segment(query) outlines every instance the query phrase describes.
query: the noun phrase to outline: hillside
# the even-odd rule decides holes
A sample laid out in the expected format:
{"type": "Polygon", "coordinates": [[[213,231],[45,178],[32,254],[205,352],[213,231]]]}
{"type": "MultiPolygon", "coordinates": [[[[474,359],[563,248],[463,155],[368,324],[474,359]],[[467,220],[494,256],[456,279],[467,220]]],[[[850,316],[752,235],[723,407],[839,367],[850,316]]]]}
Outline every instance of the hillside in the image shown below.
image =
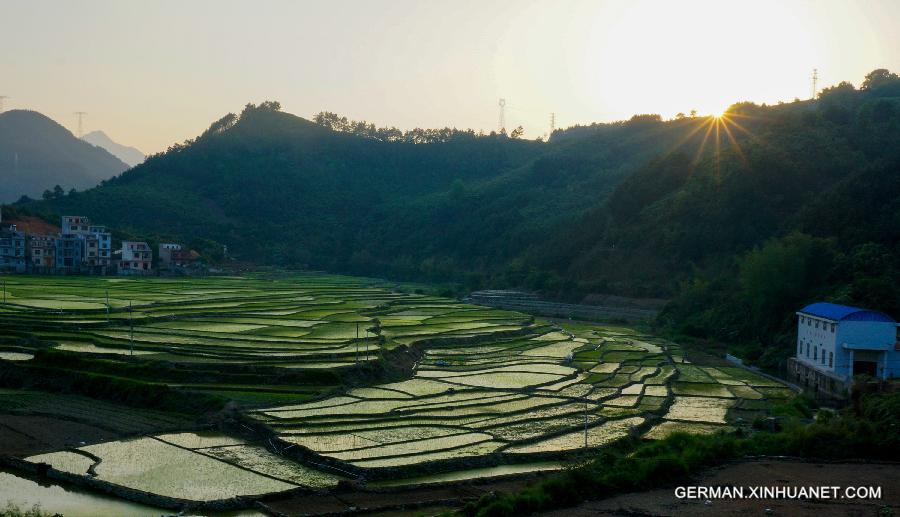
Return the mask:
{"type": "Polygon", "coordinates": [[[723,118],[687,117],[665,122],[650,114],[624,122],[594,125],[556,132],[549,144],[447,129],[401,135],[394,130],[325,117],[319,124],[280,112],[277,103],[249,106],[238,116],[228,114],[195,140],[176,146],[95,189],[23,208],[47,213],[78,212],[139,235],[181,239],[215,257],[216,243],[226,244],[232,257],[252,262],[434,281],[457,281],[466,287],[526,287],[550,296],[578,300],[592,292],[673,298],[661,321],[675,330],[702,337],[749,343],[751,355],[784,352],[778,344],[797,305],[820,298],[872,306],[900,317],[897,286],[900,267],[900,205],[900,83],[894,75],[877,72],[858,90],[846,83],[823,91],[819,100],[767,106],[735,104],[723,118]]]}
{"type": "Polygon", "coordinates": [[[101,181],[118,174],[129,167],[104,150],[77,139],[72,133],[51,119],[37,112],[22,110],[11,110],[0,114],[0,176],[3,180],[0,184],[0,201],[11,202],[23,195],[39,199],[44,191],[58,185],[65,191],[75,188],[80,190],[95,186],[101,181]]]}
{"type": "Polygon", "coordinates": [[[95,146],[100,147],[107,151],[129,166],[133,167],[143,162],[146,158],[145,154],[136,148],[118,143],[112,140],[105,132],[97,130],[86,134],[81,139],[95,146]]]}

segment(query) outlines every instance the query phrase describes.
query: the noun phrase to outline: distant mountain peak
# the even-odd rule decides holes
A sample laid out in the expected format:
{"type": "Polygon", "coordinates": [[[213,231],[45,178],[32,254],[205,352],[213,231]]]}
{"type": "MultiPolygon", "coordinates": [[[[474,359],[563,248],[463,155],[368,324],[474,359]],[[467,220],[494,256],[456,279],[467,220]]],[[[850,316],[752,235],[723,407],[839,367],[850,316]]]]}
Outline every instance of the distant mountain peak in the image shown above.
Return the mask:
{"type": "Polygon", "coordinates": [[[85,141],[91,144],[102,148],[118,158],[129,166],[133,167],[143,162],[146,157],[144,153],[133,147],[123,145],[114,141],[104,132],[100,130],[96,130],[86,134],[81,138],[85,141]]]}
{"type": "Polygon", "coordinates": [[[0,202],[11,202],[24,195],[34,198],[40,197],[42,192],[59,184],[65,191],[74,188],[81,190],[95,186],[101,181],[116,176],[128,168],[125,163],[104,149],[90,144],[75,137],[69,130],[43,114],[28,110],[10,110],[0,114],[0,202]]]}

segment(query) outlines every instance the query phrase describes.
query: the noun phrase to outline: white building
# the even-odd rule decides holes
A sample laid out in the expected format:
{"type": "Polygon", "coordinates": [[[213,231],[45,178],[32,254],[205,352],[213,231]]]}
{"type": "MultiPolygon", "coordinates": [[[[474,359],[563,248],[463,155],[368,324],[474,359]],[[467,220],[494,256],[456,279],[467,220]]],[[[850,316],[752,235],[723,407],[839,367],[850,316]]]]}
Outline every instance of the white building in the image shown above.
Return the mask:
{"type": "Polygon", "coordinates": [[[789,366],[790,374],[804,386],[840,396],[849,390],[854,376],[863,374],[874,378],[883,380],[900,377],[900,345],[898,341],[896,321],[884,314],[876,311],[829,303],[814,303],[797,312],[798,319],[796,353],[789,366]]]}
{"type": "Polygon", "coordinates": [[[122,241],[121,261],[119,267],[119,274],[124,275],[143,275],[152,273],[152,254],[151,249],[146,242],[134,241],[122,241]]]}

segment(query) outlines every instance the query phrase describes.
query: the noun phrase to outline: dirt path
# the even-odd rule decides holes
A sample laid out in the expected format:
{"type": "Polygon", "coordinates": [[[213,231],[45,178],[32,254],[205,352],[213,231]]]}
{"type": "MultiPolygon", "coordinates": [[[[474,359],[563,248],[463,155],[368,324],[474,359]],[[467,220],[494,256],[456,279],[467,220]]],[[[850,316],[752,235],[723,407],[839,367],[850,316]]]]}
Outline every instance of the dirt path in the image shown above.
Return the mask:
{"type": "Polygon", "coordinates": [[[865,516],[900,515],[900,464],[842,463],[811,463],[787,460],[759,460],[723,466],[709,470],[694,479],[684,481],[684,486],[792,486],[833,486],[848,487],[869,486],[882,487],[882,498],[878,500],[782,500],[719,499],[708,502],[702,500],[680,500],[675,497],[674,487],[621,495],[598,501],[586,502],[579,506],[544,514],[555,517],[588,516],[681,516],[766,515],[785,516],[865,516]]]}

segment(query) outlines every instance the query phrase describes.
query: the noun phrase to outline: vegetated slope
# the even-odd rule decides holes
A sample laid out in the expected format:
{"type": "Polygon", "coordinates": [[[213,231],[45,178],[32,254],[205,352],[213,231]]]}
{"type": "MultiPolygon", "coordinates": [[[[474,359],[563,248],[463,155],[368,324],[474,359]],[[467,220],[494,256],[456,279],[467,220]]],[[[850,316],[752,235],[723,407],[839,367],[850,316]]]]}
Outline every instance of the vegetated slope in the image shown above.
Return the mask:
{"type": "Polygon", "coordinates": [[[65,197],[32,208],[84,214],[131,233],[184,239],[203,248],[203,238],[226,244],[234,257],[259,263],[308,266],[338,271],[432,280],[456,280],[467,274],[473,287],[504,276],[503,283],[524,282],[521,259],[530,248],[540,249],[559,228],[602,201],[633,168],[690,136],[683,148],[696,148],[702,139],[703,118],[665,124],[652,117],[638,117],[628,122],[607,125],[583,138],[549,144],[453,130],[438,130],[423,138],[430,143],[391,141],[333,130],[277,110],[275,102],[246,108],[240,117],[229,114],[192,142],[178,145],[96,189],[65,197]]]}
{"type": "Polygon", "coordinates": [[[44,191],[59,184],[64,190],[89,188],[123,171],[129,167],[106,151],[78,139],[62,126],[40,113],[23,110],[11,110],[0,114],[0,201],[12,202],[23,195],[39,198],[44,191]]]}
{"type": "Polygon", "coordinates": [[[556,133],[550,143],[528,142],[500,136],[448,131],[426,144],[390,140],[363,124],[345,124],[342,133],[278,111],[274,103],[248,107],[240,116],[226,116],[193,142],[177,146],[99,188],[52,201],[51,210],[82,213],[138,233],[223,242],[235,257],[260,263],[307,266],[362,274],[463,282],[467,288],[513,286],[535,288],[551,296],[577,298],[592,292],[674,297],[662,321],[687,333],[724,340],[766,343],[747,352],[756,356],[768,347],[774,360],[790,352],[785,340],[792,312],[802,303],[821,298],[870,306],[898,316],[898,260],[897,187],[900,141],[900,80],[885,71],[871,74],[860,91],[845,83],[822,92],[819,100],[771,106],[736,104],[725,118],[689,117],[663,122],[658,116],[640,115],[627,122],[580,127],[556,133]]]}
{"type": "Polygon", "coordinates": [[[114,141],[102,131],[97,130],[86,134],[81,139],[87,142],[104,149],[115,156],[130,167],[133,167],[141,163],[145,160],[146,156],[143,152],[133,147],[121,144],[114,141]]]}

